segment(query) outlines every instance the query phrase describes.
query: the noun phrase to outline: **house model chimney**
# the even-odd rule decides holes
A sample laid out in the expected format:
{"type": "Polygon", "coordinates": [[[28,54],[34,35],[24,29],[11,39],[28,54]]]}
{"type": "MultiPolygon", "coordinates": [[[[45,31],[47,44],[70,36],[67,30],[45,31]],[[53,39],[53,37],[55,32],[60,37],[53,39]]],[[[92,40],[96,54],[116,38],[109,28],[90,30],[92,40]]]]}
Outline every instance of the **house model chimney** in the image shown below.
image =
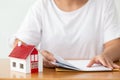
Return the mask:
{"type": "Polygon", "coordinates": [[[20,40],[18,43],[18,46],[21,46],[22,44],[22,42],[20,40]]]}

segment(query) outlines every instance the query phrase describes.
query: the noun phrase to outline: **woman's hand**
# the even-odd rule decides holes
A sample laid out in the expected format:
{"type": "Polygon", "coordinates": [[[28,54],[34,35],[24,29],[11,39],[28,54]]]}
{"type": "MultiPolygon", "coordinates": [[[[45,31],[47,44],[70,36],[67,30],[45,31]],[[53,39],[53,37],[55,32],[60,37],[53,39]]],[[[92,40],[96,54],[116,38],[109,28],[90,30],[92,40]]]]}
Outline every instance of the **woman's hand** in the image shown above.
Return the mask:
{"type": "Polygon", "coordinates": [[[49,52],[45,50],[44,50],[41,52],[44,58],[43,59],[43,66],[46,67],[53,68],[57,65],[54,65],[50,62],[56,62],[56,60],[53,55],[54,54],[52,54],[49,52]]]}
{"type": "Polygon", "coordinates": [[[95,63],[99,63],[103,65],[104,66],[108,67],[109,68],[113,68],[111,69],[116,68],[120,68],[120,66],[119,66],[112,62],[117,61],[120,59],[120,38],[118,39],[116,39],[108,42],[104,44],[104,50],[102,54],[95,57],[89,62],[88,67],[90,67],[95,63]]]}
{"type": "Polygon", "coordinates": [[[91,60],[87,66],[87,67],[91,67],[94,63],[101,64],[106,67],[113,69],[116,68],[120,68],[120,66],[116,65],[118,64],[113,63],[113,61],[108,55],[102,54],[100,55],[99,55],[95,57],[92,59],[91,60]]]}

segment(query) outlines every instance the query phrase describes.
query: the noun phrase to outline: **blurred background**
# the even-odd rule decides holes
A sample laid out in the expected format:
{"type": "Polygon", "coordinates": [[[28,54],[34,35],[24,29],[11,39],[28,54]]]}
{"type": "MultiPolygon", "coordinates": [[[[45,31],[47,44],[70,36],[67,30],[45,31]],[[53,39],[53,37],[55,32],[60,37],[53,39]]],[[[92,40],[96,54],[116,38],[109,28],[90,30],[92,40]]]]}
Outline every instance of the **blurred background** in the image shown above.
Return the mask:
{"type": "MultiPolygon", "coordinates": [[[[0,0],[0,58],[8,58],[8,56],[11,50],[10,46],[8,45],[8,41],[9,37],[15,33],[16,33],[16,32],[20,26],[28,10],[31,6],[36,0],[0,0]]],[[[120,0],[114,0],[115,2],[118,13],[119,21],[120,23],[120,0]]]]}

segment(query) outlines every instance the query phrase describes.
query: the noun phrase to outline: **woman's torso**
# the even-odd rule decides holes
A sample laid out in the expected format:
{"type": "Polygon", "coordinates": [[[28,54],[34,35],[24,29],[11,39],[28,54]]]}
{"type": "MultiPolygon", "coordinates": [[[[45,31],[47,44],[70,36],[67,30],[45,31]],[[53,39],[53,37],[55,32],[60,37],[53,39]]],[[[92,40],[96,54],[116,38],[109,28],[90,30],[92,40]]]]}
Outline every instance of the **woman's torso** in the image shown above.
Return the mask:
{"type": "Polygon", "coordinates": [[[89,0],[84,6],[77,10],[76,11],[68,12],[61,11],[55,4],[53,0],[41,0],[43,4],[42,5],[43,9],[42,14],[42,35],[40,44],[40,48],[48,51],[54,54],[56,54],[64,58],[79,59],[89,59],[96,55],[101,53],[103,50],[103,29],[103,11],[102,6],[99,0],[89,0]]]}

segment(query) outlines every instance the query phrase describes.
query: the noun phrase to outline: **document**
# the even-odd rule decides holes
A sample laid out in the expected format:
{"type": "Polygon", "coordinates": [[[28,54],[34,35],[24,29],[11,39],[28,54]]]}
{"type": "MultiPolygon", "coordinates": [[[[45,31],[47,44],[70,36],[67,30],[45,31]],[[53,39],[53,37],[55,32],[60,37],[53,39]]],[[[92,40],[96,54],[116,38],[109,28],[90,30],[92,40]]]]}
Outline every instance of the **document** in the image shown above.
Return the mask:
{"type": "Polygon", "coordinates": [[[54,55],[56,56],[55,57],[57,61],[54,63],[55,62],[51,63],[54,64],[60,67],[73,70],[82,71],[112,71],[112,69],[110,68],[104,67],[103,65],[99,64],[95,64],[91,67],[87,67],[88,64],[90,60],[65,60],[59,56],[54,55]]]}

